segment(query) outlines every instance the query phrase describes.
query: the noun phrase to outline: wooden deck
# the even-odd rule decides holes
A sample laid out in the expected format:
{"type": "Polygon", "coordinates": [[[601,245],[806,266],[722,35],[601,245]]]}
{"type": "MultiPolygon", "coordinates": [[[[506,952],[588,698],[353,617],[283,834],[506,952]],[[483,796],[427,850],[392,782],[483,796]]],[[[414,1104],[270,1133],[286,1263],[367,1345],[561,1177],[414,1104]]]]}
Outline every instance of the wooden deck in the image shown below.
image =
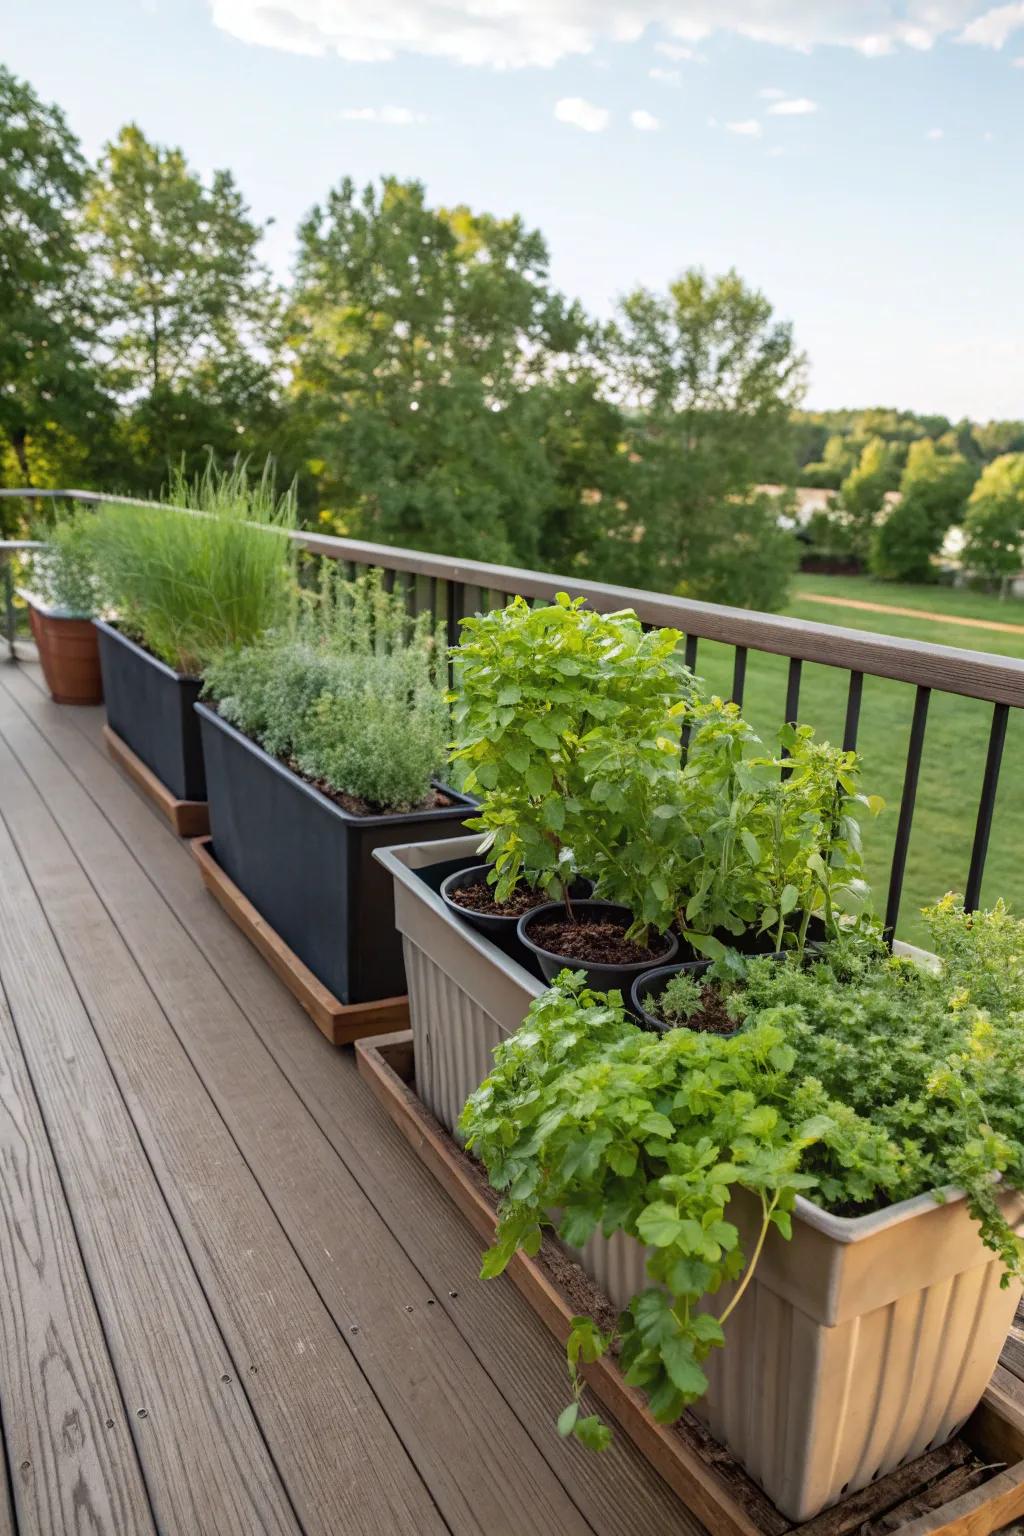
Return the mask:
{"type": "Polygon", "coordinates": [[[51,705],[33,665],[0,667],[0,1401],[7,1476],[0,1467],[0,1536],[58,1536],[58,1532],[234,1536],[304,1532],[306,1536],[672,1536],[702,1529],[624,1439],[598,1459],[555,1435],[552,1421],[566,1396],[560,1352],[508,1282],[479,1283],[479,1244],[359,1081],[351,1051],[332,1048],[207,894],[189,853],[110,762],[101,742],[102,711],[51,705]]]}
{"type": "MultiPolygon", "coordinates": [[[[479,1244],[358,1079],[351,1051],[333,1049],[207,894],[188,852],[105,755],[101,711],[51,705],[33,665],[0,667],[0,1407],[7,1474],[0,1466],[0,1536],[58,1536],[62,1532],[234,1536],[304,1532],[306,1536],[696,1536],[702,1529],[622,1437],[600,1458],[554,1435],[553,1418],[567,1398],[563,1363],[547,1332],[508,1282],[479,1283],[479,1244]]],[[[1024,1376],[1021,1340],[1010,1341],[1004,1363],[1024,1376]]]]}

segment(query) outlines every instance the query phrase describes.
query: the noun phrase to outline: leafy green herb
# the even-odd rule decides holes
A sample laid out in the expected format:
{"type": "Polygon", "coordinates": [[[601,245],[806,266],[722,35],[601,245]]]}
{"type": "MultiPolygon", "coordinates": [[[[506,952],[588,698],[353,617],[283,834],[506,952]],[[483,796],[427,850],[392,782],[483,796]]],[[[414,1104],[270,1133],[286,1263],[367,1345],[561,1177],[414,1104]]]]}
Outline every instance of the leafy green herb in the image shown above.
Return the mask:
{"type": "MultiPolygon", "coordinates": [[[[491,850],[496,873],[496,900],[506,900],[521,880],[550,887],[565,883],[575,868],[588,873],[633,839],[639,839],[658,801],[657,785],[678,772],[681,723],[693,685],[679,652],[680,633],[669,629],[646,632],[632,611],[598,615],[561,592],[553,605],[533,609],[520,597],[499,611],[463,621],[463,640],[453,653],[459,690],[452,697],[456,739],[451,758],[464,770],[463,788],[481,796],[480,815],[467,825],[486,833],[482,851],[491,850]]],[[[626,902],[642,924],[646,919],[645,894],[651,872],[633,866],[626,902]]]]}
{"type": "Polygon", "coordinates": [[[579,1247],[595,1232],[624,1232],[647,1246],[650,1287],[633,1297],[611,1333],[578,1319],[568,1340],[573,1402],[561,1421],[575,1434],[580,1402],[579,1360],[617,1347],[626,1381],[646,1391],[654,1417],[669,1423],[707,1388],[702,1362],[725,1341],[728,1319],[749,1284],[771,1226],[788,1238],[798,1191],[839,1214],[855,1214],[925,1193],[961,1187],[985,1243],[1004,1263],[1004,1283],[1024,1273],[1024,1246],[999,1206],[1000,1183],[1024,1191],[1024,925],[999,905],[990,913],[966,914],[959,899],[950,895],[927,913],[940,959],[931,969],[889,955],[880,943],[830,944],[817,958],[750,959],[728,1006],[745,1028],[731,1038],[682,1029],[659,1035],[641,1031],[626,1019],[619,994],[587,991],[582,973],[565,973],[534,1002],[519,1032],[496,1051],[494,1070],[467,1103],[459,1124],[501,1196],[497,1234],[481,1273],[498,1275],[519,1246],[534,1254],[555,1210],[562,1239],[579,1247]],[[748,1253],[726,1211],[740,1190],[754,1197],[762,1218],[748,1253]],[[735,1288],[717,1315],[706,1300],[729,1283],[735,1288]]]}

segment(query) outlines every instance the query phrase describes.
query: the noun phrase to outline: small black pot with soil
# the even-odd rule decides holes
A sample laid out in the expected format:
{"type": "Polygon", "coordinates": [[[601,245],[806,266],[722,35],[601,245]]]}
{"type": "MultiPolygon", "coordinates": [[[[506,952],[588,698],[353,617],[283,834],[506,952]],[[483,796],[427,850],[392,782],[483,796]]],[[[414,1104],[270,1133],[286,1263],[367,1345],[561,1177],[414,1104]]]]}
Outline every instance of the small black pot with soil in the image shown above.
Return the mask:
{"type": "MultiPolygon", "coordinates": [[[[520,918],[540,906],[550,904],[550,895],[542,890],[521,885],[510,901],[499,904],[494,901],[494,886],[488,881],[493,865],[482,863],[450,873],[440,885],[440,895],[450,909],[477,931],[483,934],[505,952],[520,960],[528,953],[516,935],[520,918]]],[[[570,889],[570,898],[574,901],[590,897],[593,887],[590,881],[577,877],[570,889]]]]}
{"type": "Polygon", "coordinates": [[[662,966],[639,975],[633,982],[630,997],[632,1012],[648,1030],[663,1033],[681,1027],[725,1037],[734,1035],[741,1027],[729,1018],[724,1006],[724,1001],[711,982],[705,987],[699,1012],[686,1021],[674,1024],[661,1016],[660,1001],[669,983],[678,975],[689,975],[699,982],[712,967],[709,961],[682,964],[662,966]]]}
{"type": "Polygon", "coordinates": [[[519,939],[536,958],[544,979],[549,983],[565,968],[585,971],[588,986],[596,990],[618,989],[627,992],[635,976],[673,959],[678,949],[678,939],[671,933],[655,937],[649,949],[624,937],[633,917],[627,907],[594,898],[572,902],[571,913],[564,904],[550,901],[520,917],[517,930],[519,939]]]}

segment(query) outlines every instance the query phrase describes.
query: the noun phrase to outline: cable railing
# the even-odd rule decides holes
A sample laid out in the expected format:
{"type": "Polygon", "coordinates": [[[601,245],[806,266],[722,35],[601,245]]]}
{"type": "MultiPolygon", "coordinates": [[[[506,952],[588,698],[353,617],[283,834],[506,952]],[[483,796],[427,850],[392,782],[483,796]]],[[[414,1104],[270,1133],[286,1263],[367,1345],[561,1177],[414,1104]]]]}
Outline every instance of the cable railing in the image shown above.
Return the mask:
{"type": "MultiPolygon", "coordinates": [[[[842,746],[857,748],[865,678],[887,679],[915,690],[887,885],[884,924],[891,938],[899,918],[931,704],[934,693],[957,695],[991,704],[985,761],[981,776],[970,856],[963,892],[968,909],[979,907],[1011,708],[1024,708],[1024,660],[704,602],[605,583],[298,530],[291,535],[306,553],[341,562],[350,575],[359,567],[381,569],[389,591],[400,582],[411,614],[429,610],[445,627],[449,643],[457,644],[462,617],[503,605],[515,594],[534,601],[550,601],[563,589],[584,598],[599,612],[631,607],[644,625],[673,627],[685,634],[685,663],[696,671],[702,642],[724,644],[733,652],[731,698],[742,707],[750,653],[763,653],[788,659],[782,724],[798,722],[805,665],[819,663],[846,675],[842,746]]],[[[0,490],[0,498],[37,498],[93,504],[134,499],[74,490],[44,491],[0,490]]],[[[0,544],[0,563],[4,564],[5,630],[11,636],[13,593],[6,554],[18,544],[0,544]]]]}

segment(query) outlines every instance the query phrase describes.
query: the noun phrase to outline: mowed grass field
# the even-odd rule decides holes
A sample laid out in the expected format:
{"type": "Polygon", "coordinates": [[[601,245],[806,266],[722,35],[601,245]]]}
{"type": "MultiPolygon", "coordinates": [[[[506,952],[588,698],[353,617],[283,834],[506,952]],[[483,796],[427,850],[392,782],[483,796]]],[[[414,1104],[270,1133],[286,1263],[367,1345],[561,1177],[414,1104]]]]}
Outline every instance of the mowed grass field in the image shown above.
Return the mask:
{"type": "MultiPolygon", "coordinates": [[[[992,705],[962,697],[932,693],[898,936],[914,943],[926,939],[919,909],[948,890],[963,890],[968,870],[992,713],[992,705]]],[[[795,579],[788,616],[1024,659],[1024,602],[938,588],[890,585],[863,578],[802,574],[795,579]],[[812,601],[814,595],[918,610],[922,617],[862,610],[812,601]],[[1005,625],[1020,625],[1020,633],[952,625],[942,619],[951,615],[1005,625]]],[[[867,677],[864,684],[859,740],[863,788],[884,797],[887,810],[863,823],[866,860],[878,910],[884,910],[891,850],[897,821],[914,696],[913,686],[867,677]]],[[[1010,717],[983,891],[985,905],[1002,896],[1024,915],[1024,711],[1012,710],[1010,717]]],[[[767,742],[783,720],[788,663],[785,658],[749,653],[743,712],[767,742]]],[[[799,719],[814,726],[822,739],[841,741],[849,675],[827,666],[804,664],[799,719]]],[[[696,671],[714,691],[728,696],[732,677],[732,648],[701,641],[696,671]]]]}

